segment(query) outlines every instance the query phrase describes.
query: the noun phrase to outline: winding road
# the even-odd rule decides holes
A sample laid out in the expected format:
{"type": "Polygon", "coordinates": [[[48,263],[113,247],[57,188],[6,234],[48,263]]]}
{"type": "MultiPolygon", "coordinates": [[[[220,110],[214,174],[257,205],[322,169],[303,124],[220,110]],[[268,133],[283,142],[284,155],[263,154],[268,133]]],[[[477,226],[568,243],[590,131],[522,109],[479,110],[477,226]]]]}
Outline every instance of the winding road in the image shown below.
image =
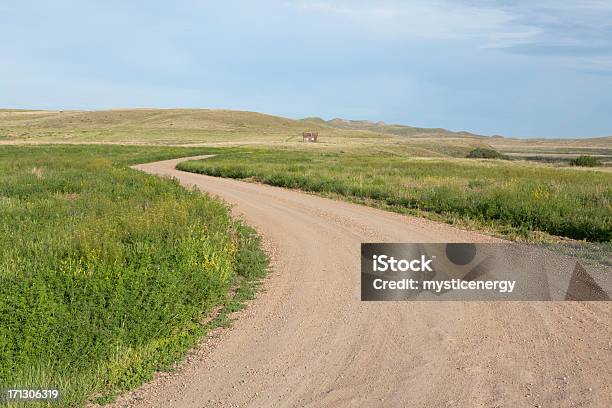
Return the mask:
{"type": "Polygon", "coordinates": [[[597,407],[612,407],[612,302],[360,302],[360,242],[488,242],[496,239],[439,223],[274,187],[183,172],[174,168],[184,158],[134,166],[152,175],[176,177],[184,186],[194,186],[231,204],[234,212],[259,231],[272,258],[272,271],[258,296],[229,328],[209,335],[174,375],[158,375],[152,382],[119,398],[114,406],[199,408],[211,406],[288,407],[597,407]]]}

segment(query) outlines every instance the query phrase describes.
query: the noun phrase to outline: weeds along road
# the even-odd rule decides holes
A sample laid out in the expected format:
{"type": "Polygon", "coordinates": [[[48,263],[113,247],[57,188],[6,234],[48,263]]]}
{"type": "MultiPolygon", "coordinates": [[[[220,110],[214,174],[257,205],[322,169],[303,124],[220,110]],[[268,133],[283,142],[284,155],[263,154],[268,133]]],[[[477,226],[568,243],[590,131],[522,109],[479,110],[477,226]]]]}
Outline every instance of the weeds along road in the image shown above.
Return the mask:
{"type": "Polygon", "coordinates": [[[238,318],[230,328],[207,340],[176,375],[159,376],[151,383],[118,399],[116,406],[159,407],[247,406],[251,407],[286,406],[324,407],[405,406],[415,407],[574,406],[604,407],[612,404],[611,302],[540,302],[360,302],[360,242],[488,242],[492,238],[429,221],[273,187],[176,171],[175,165],[185,158],[135,166],[150,174],[176,177],[184,186],[195,186],[232,204],[235,212],[261,232],[271,253],[273,270],[261,293],[238,318]]]}

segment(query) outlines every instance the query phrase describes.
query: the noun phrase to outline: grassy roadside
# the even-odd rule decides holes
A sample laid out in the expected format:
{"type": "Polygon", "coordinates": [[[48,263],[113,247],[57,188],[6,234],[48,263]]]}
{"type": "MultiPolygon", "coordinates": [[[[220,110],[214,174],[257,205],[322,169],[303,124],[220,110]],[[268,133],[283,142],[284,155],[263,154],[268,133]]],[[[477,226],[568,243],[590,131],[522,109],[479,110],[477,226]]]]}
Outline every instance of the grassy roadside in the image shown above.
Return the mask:
{"type": "Polygon", "coordinates": [[[388,154],[371,155],[353,152],[316,152],[254,149],[248,152],[237,151],[201,161],[184,162],[178,167],[183,170],[217,176],[252,180],[272,185],[304,190],[326,195],[333,195],[401,212],[434,215],[435,219],[461,225],[467,224],[509,236],[531,239],[540,233],[577,240],[608,244],[612,237],[612,174],[593,171],[577,171],[523,163],[489,160],[412,159],[388,154]]]}
{"type": "Polygon", "coordinates": [[[58,387],[62,392],[61,402],[52,406],[78,406],[89,400],[105,402],[121,391],[132,388],[149,379],[154,371],[170,368],[210,327],[227,323],[227,313],[241,307],[242,301],[252,296],[259,280],[266,273],[267,259],[253,230],[231,218],[228,208],[205,195],[183,189],[178,183],[146,175],[128,168],[128,164],[215,152],[211,149],[122,146],[56,146],[10,147],[0,147],[0,387],[58,387]],[[202,320],[222,305],[221,313],[205,326],[202,320]]]}

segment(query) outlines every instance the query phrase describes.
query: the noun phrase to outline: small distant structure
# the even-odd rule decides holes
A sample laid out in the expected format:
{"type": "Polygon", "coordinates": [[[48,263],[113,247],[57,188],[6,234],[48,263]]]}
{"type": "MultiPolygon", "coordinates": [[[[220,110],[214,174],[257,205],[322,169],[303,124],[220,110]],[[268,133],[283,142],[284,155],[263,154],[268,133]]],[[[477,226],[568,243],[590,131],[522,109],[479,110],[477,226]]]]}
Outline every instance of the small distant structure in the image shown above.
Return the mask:
{"type": "Polygon", "coordinates": [[[305,143],[312,142],[317,142],[318,138],[318,132],[314,132],[311,131],[307,132],[303,132],[302,134],[303,138],[303,142],[307,142],[305,143]]]}

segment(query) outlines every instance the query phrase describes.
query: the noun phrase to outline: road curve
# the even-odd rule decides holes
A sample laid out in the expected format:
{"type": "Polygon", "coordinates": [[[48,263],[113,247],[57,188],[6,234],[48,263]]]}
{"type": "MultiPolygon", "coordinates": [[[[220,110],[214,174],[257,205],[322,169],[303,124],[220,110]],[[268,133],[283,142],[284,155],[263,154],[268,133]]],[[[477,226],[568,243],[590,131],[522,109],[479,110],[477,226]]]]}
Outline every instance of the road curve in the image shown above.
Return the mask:
{"type": "Polygon", "coordinates": [[[184,158],[134,166],[150,174],[175,177],[185,186],[195,186],[230,203],[235,211],[262,234],[271,253],[273,270],[262,291],[230,328],[208,338],[175,375],[159,376],[151,383],[118,399],[114,406],[199,408],[211,406],[288,407],[400,407],[478,407],[569,406],[603,407],[612,406],[611,302],[360,302],[360,242],[487,242],[495,239],[430,221],[274,187],[183,172],[174,168],[184,158]]]}

